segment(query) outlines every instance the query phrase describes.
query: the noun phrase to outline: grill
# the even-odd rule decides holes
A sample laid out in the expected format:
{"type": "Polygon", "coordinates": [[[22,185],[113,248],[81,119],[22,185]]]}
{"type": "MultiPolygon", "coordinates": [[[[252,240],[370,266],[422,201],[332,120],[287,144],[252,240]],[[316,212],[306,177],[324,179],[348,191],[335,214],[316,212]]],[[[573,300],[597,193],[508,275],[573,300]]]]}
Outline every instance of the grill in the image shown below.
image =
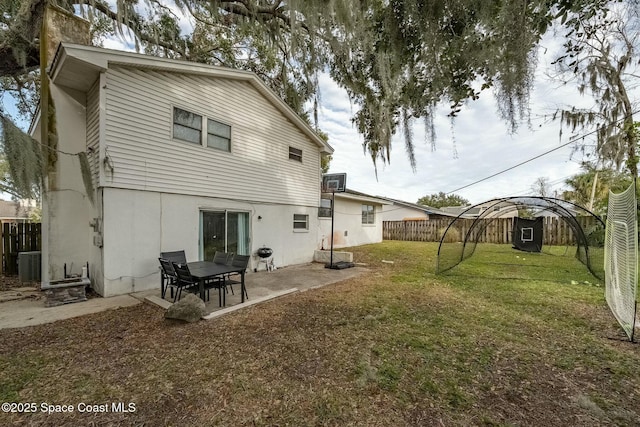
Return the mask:
{"type": "Polygon", "coordinates": [[[273,252],[274,251],[270,248],[264,247],[260,248],[259,248],[256,253],[261,258],[268,258],[272,256],[273,252]]]}
{"type": "Polygon", "coordinates": [[[273,261],[271,257],[273,254],[273,250],[267,247],[264,247],[257,249],[256,254],[260,259],[258,263],[258,267],[253,270],[257,273],[260,263],[265,263],[265,271],[271,271],[275,269],[273,261]]]}

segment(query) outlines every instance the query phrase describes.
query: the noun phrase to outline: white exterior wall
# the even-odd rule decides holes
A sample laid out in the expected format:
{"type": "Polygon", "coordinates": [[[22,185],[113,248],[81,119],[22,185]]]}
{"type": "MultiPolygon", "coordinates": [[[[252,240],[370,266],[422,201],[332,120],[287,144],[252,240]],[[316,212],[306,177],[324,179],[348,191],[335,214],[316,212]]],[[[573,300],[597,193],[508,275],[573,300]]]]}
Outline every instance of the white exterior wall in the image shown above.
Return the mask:
{"type": "MultiPolygon", "coordinates": [[[[104,122],[101,126],[100,161],[94,162],[99,169],[99,182],[102,189],[104,284],[99,290],[105,296],[156,288],[159,284],[158,259],[160,252],[185,249],[189,261],[199,259],[200,210],[228,210],[250,212],[250,254],[263,245],[273,248],[276,267],[313,261],[318,226],[317,211],[320,193],[320,149],[247,82],[120,67],[113,67],[102,76],[100,95],[104,122]],[[232,125],[231,152],[207,148],[172,138],[174,106],[232,125]],[[310,225],[307,232],[293,231],[293,213],[309,214],[310,225]],[[289,159],[289,146],[303,150],[303,163],[289,159]],[[112,164],[113,170],[105,167],[105,163],[112,164]]],[[[258,266],[256,257],[250,268],[258,266]]]]}
{"type": "Polygon", "coordinates": [[[423,211],[406,207],[399,205],[386,205],[382,207],[382,213],[383,221],[400,221],[406,219],[421,219],[428,220],[429,216],[423,211]]]}
{"type": "Polygon", "coordinates": [[[104,144],[114,172],[102,168],[101,184],[105,186],[241,200],[295,205],[318,206],[321,176],[319,147],[305,135],[248,82],[236,80],[137,69],[114,66],[106,72],[106,122],[104,144]],[[231,152],[204,147],[172,138],[174,106],[231,125],[231,152]],[[303,150],[303,162],[289,159],[289,146],[303,150]]]}
{"type": "MultiPolygon", "coordinates": [[[[281,206],[157,192],[105,188],[103,197],[104,203],[104,296],[108,296],[150,289],[159,288],[160,279],[158,257],[164,251],[185,250],[188,261],[200,260],[200,212],[204,210],[227,210],[248,212],[250,220],[249,231],[252,238],[250,242],[250,254],[254,255],[258,247],[267,246],[274,250],[274,261],[277,266],[311,262],[316,245],[315,233],[318,228],[317,207],[281,206]],[[310,224],[309,231],[293,231],[293,213],[309,214],[310,224]]],[[[259,258],[252,256],[250,270],[256,267],[259,258]]]]}
{"type": "MultiPolygon", "coordinates": [[[[105,296],[159,288],[159,252],[184,249],[190,261],[199,259],[200,215],[201,210],[225,210],[249,212],[250,254],[263,245],[273,248],[275,266],[282,266],[313,261],[319,226],[317,214],[321,184],[320,147],[247,81],[146,70],[111,65],[94,83],[81,91],[54,86],[60,142],[59,149],[66,152],[87,152],[96,191],[95,206],[90,203],[83,184],[77,157],[59,155],[55,185],[44,204],[43,213],[48,229],[43,229],[43,272],[49,271],[49,279],[61,278],[63,263],[68,263],[70,273],[78,273],[88,260],[93,289],[105,296]],[[173,106],[231,125],[231,153],[172,139],[173,106]],[[293,231],[293,213],[309,215],[309,231],[293,231]],[[288,158],[289,146],[302,150],[302,163],[288,158]]],[[[256,267],[259,259],[253,256],[251,268],[256,267]]]]}
{"type": "MultiPolygon", "coordinates": [[[[67,274],[80,274],[84,265],[89,261],[90,267],[95,264],[92,249],[92,230],[88,224],[97,212],[88,198],[81,174],[79,157],[62,153],[77,153],[86,151],[86,123],[85,94],[77,91],[52,85],[50,90],[55,101],[56,125],[58,136],[58,157],[54,172],[50,174],[47,194],[43,199],[42,260],[42,282],[64,278],[64,264],[67,263],[67,274]]],[[[33,135],[39,139],[39,133],[33,135]]]]}
{"type": "MultiPolygon", "coordinates": [[[[334,226],[334,248],[338,248],[362,245],[382,242],[382,224],[381,205],[373,204],[375,211],[375,224],[362,224],[362,204],[373,205],[368,201],[357,201],[336,197],[335,201],[334,226]]],[[[320,218],[319,237],[319,243],[317,249],[329,249],[331,244],[331,218],[320,218]]]]}

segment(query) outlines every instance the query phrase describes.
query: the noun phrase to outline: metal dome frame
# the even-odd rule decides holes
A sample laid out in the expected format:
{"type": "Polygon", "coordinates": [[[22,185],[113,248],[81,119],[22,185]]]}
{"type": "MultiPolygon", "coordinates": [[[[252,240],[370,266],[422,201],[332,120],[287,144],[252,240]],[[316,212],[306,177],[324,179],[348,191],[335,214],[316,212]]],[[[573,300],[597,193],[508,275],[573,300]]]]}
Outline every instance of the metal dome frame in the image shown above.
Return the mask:
{"type": "Polygon", "coordinates": [[[596,277],[602,279],[605,271],[599,272],[594,269],[589,250],[590,244],[587,234],[578,220],[578,216],[590,216],[596,218],[596,224],[605,229],[605,223],[599,216],[580,205],[560,199],[541,196],[511,196],[509,197],[497,198],[478,204],[469,207],[452,220],[441,237],[436,260],[436,273],[441,273],[455,267],[474,253],[479,239],[490,224],[504,213],[503,207],[515,210],[523,209],[536,209],[540,212],[551,212],[564,221],[570,226],[575,236],[577,247],[576,256],[589,270],[596,277]],[[469,213],[480,207],[485,207],[486,209],[473,218],[473,222],[462,239],[462,245],[458,250],[460,255],[452,258],[450,265],[442,265],[443,252],[443,245],[452,244],[446,242],[448,234],[460,220],[472,219],[469,213]]]}

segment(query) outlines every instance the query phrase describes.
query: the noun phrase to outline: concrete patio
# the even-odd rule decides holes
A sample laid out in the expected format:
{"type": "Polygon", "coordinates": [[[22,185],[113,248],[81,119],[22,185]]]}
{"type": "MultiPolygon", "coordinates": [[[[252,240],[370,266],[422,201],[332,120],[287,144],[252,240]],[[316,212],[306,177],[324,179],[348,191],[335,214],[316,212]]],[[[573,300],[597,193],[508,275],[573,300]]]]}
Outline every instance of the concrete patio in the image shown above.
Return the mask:
{"type": "MultiPolygon", "coordinates": [[[[341,270],[326,269],[323,264],[311,263],[282,268],[271,272],[263,271],[247,273],[245,280],[249,299],[241,304],[240,285],[234,285],[234,295],[230,293],[226,295],[226,307],[218,307],[218,292],[212,289],[210,301],[206,303],[205,320],[282,296],[331,284],[363,274],[369,270],[362,266],[341,270]]],[[[167,308],[172,302],[168,294],[165,300],[161,299],[160,285],[157,289],[105,298],[92,298],[86,301],[54,307],[45,307],[42,292],[35,288],[22,288],[0,293],[0,328],[16,328],[48,323],[107,310],[141,304],[144,300],[167,308]]]]}
{"type": "MultiPolygon", "coordinates": [[[[299,292],[320,287],[358,276],[369,270],[362,266],[339,270],[328,269],[319,263],[309,263],[285,267],[272,271],[246,272],[245,283],[249,298],[242,304],[239,284],[233,286],[233,295],[230,290],[226,295],[226,307],[219,307],[218,290],[210,290],[210,300],[205,303],[206,312],[205,319],[210,319],[246,307],[295,292],[299,292]]],[[[173,300],[168,291],[163,300],[159,289],[140,292],[132,295],[165,308],[172,304],[173,300]]]]}

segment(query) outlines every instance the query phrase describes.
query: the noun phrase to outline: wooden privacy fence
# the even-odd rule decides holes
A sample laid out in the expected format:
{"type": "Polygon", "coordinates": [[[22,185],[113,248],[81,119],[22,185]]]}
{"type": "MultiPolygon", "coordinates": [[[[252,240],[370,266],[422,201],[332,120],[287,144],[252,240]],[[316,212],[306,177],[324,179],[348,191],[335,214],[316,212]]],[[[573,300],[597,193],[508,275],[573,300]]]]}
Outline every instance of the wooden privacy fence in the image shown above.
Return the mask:
{"type": "MultiPolygon", "coordinates": [[[[438,242],[453,219],[412,220],[402,221],[383,221],[383,240],[421,241],[428,242],[438,242]]],[[[513,218],[490,218],[477,220],[473,232],[473,237],[480,233],[478,242],[485,243],[510,244],[512,239],[513,218]]],[[[543,244],[550,245],[558,245],[575,244],[576,240],[573,229],[564,219],[552,217],[543,217],[543,244]]],[[[474,223],[475,219],[458,219],[448,234],[447,241],[462,241],[474,223]]],[[[578,217],[577,220],[587,234],[600,223],[594,217],[578,217]]]]}
{"type": "Polygon", "coordinates": [[[3,266],[3,273],[6,275],[14,275],[18,274],[18,253],[22,252],[37,251],[41,250],[41,223],[2,223],[2,246],[1,246],[3,266]]]}

